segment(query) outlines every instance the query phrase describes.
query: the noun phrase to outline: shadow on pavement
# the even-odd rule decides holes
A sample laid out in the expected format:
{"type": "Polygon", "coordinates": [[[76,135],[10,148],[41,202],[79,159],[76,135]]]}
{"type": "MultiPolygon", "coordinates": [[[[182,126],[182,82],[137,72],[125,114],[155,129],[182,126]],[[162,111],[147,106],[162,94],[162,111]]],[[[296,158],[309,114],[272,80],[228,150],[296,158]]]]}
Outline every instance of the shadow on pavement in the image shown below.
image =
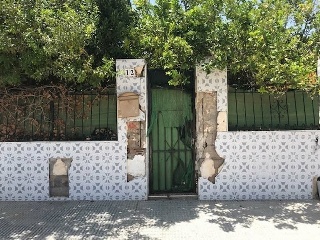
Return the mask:
{"type": "Polygon", "coordinates": [[[234,231],[236,226],[239,225],[249,228],[254,220],[272,222],[274,227],[280,229],[297,229],[297,223],[312,224],[320,224],[320,202],[316,201],[240,201],[238,202],[220,202],[212,204],[210,203],[199,206],[199,211],[202,211],[208,214],[212,214],[212,218],[208,222],[218,224],[225,232],[234,231]]]}
{"type": "Polygon", "coordinates": [[[140,233],[140,229],[148,229],[160,233],[180,223],[191,223],[196,220],[200,224],[207,224],[218,227],[222,232],[233,232],[239,226],[246,228],[250,228],[254,221],[268,222],[278,229],[296,229],[299,223],[320,225],[320,201],[227,201],[223,202],[186,200],[158,200],[156,201],[121,201],[71,202],[0,202],[0,239],[108,239],[161,239],[161,236],[150,237],[140,233]]]}

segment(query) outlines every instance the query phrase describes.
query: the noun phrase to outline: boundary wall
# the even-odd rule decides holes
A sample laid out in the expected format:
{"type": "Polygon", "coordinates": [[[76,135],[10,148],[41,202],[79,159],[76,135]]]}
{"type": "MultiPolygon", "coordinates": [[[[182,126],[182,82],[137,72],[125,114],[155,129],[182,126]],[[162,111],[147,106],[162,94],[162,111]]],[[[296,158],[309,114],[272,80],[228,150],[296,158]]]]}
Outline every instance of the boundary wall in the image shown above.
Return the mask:
{"type": "Polygon", "coordinates": [[[147,114],[146,76],[141,75],[137,77],[135,74],[125,73],[132,70],[143,65],[146,69],[146,64],[144,60],[139,59],[137,60],[117,60],[116,67],[118,73],[117,80],[117,95],[126,92],[132,92],[139,95],[139,116],[132,118],[118,118],[118,141],[61,142],[0,142],[0,201],[33,201],[56,200],[147,200],[147,176],[146,172],[147,166],[147,151],[143,156],[144,161],[139,162],[143,172],[128,182],[127,169],[128,171],[127,146],[128,142],[127,135],[129,121],[145,121],[147,114]],[[68,170],[69,190],[69,197],[49,197],[49,160],[53,158],[68,158],[72,160],[71,164],[68,170]]]}
{"type": "MultiPolygon", "coordinates": [[[[118,117],[118,141],[60,142],[0,142],[0,201],[35,201],[58,200],[148,200],[148,140],[146,135],[147,123],[147,79],[143,71],[146,72],[146,64],[144,60],[127,59],[129,60],[117,60],[116,65],[117,73],[117,96],[127,92],[137,94],[139,103],[139,114],[134,117],[118,117]],[[50,197],[49,188],[49,161],[54,158],[63,158],[72,160],[67,172],[68,176],[69,197],[50,197]]],[[[286,131],[228,132],[227,125],[228,108],[227,93],[227,76],[226,71],[216,71],[208,75],[198,67],[196,73],[196,92],[208,93],[217,92],[217,137],[215,144],[217,152],[224,160],[213,182],[201,176],[198,180],[198,195],[200,200],[215,200],[310,199],[316,196],[316,178],[320,176],[320,131],[286,131]]],[[[196,150],[199,157],[202,150],[198,141],[196,150]]]]}
{"type": "MultiPolygon", "coordinates": [[[[315,130],[301,131],[242,131],[228,132],[227,125],[228,108],[227,93],[227,75],[226,71],[217,71],[207,74],[198,67],[196,71],[196,92],[217,92],[218,125],[217,130],[217,138],[215,144],[217,153],[224,159],[224,163],[221,167],[219,173],[216,177],[214,183],[200,176],[198,180],[198,191],[199,199],[204,200],[247,200],[252,199],[256,200],[269,199],[311,199],[317,196],[316,180],[320,175],[320,131],[315,130]]],[[[202,151],[198,144],[197,153],[202,151]]]]}

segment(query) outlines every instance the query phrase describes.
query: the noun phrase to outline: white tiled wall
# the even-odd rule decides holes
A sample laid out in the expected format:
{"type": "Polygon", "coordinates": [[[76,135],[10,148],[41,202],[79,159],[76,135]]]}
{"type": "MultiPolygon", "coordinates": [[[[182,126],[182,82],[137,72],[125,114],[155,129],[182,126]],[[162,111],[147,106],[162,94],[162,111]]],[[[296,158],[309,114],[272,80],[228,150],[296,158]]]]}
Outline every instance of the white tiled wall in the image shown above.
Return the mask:
{"type": "MultiPolygon", "coordinates": [[[[313,197],[313,181],[314,177],[320,176],[320,144],[316,142],[316,137],[320,138],[320,131],[258,131],[256,132],[218,132],[216,143],[217,153],[226,160],[225,161],[222,170],[216,178],[214,184],[205,179],[200,177],[198,183],[198,189],[199,199],[206,200],[228,200],[267,199],[309,199],[313,197]]],[[[227,80],[226,71],[214,71],[207,75],[202,69],[197,67],[196,92],[205,92],[216,91],[218,95],[218,111],[227,111],[228,106],[227,97],[227,80]]]]}
{"type": "Polygon", "coordinates": [[[228,103],[227,76],[227,71],[225,70],[215,70],[208,74],[199,66],[197,66],[196,69],[196,92],[209,92],[216,91],[217,93],[217,104],[218,112],[226,112],[228,109],[228,103]]]}
{"type": "Polygon", "coordinates": [[[320,131],[262,131],[260,132],[219,132],[216,143],[217,151],[219,155],[225,158],[225,163],[221,172],[216,178],[216,183],[214,184],[203,178],[199,178],[199,198],[203,200],[228,200],[267,199],[312,199],[312,181],[314,177],[320,176],[320,144],[316,142],[316,137],[320,138],[320,131]]]}
{"type": "MultiPolygon", "coordinates": [[[[52,200],[143,200],[147,199],[147,177],[139,177],[127,183],[127,129],[126,121],[131,119],[122,119],[118,118],[118,141],[112,142],[23,142],[16,143],[4,142],[0,143],[0,201],[29,201],[52,200]],[[70,198],[49,198],[49,158],[73,158],[69,172],[70,198]]],[[[146,77],[136,78],[128,77],[120,74],[117,78],[117,93],[120,94],[124,92],[134,91],[140,95],[141,115],[134,120],[145,120],[145,114],[147,114],[146,91],[146,77]]],[[[144,60],[119,60],[117,63],[117,70],[127,69],[144,64],[144,60]]]]}
{"type": "MultiPolygon", "coordinates": [[[[146,119],[147,108],[146,77],[134,78],[119,74],[117,78],[117,93],[134,92],[139,93],[141,110],[139,117],[128,119],[118,119],[118,141],[112,142],[40,142],[0,143],[0,201],[12,201],[69,200],[147,200],[148,188],[148,176],[136,178],[127,183],[127,121],[138,121],[146,119]],[[73,159],[69,172],[70,198],[49,198],[49,159],[53,157],[64,157],[73,159]]],[[[320,174],[320,145],[315,141],[317,136],[320,140],[320,131],[271,131],[269,132],[219,132],[216,141],[217,152],[225,159],[225,163],[214,184],[203,178],[199,178],[198,185],[199,198],[203,200],[219,200],[274,199],[312,199],[312,179],[320,174]]],[[[225,72],[215,72],[215,78],[210,78],[202,72],[198,73],[197,91],[218,91],[218,111],[227,111],[227,85],[225,72]]],[[[144,60],[117,60],[117,70],[129,69],[145,64],[144,60]]],[[[146,155],[146,166],[148,161],[146,155]]]]}

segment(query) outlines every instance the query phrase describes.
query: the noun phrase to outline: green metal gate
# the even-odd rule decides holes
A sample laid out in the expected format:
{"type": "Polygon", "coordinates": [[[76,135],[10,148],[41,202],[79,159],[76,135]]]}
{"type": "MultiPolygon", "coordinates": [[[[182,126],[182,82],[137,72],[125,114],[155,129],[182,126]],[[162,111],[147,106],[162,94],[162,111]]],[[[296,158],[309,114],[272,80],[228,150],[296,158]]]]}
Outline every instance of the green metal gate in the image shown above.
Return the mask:
{"type": "Polygon", "coordinates": [[[193,139],[194,125],[193,116],[194,96],[192,91],[188,92],[180,89],[158,88],[151,88],[151,111],[149,132],[150,146],[150,193],[190,193],[195,192],[195,181],[193,139]]]}

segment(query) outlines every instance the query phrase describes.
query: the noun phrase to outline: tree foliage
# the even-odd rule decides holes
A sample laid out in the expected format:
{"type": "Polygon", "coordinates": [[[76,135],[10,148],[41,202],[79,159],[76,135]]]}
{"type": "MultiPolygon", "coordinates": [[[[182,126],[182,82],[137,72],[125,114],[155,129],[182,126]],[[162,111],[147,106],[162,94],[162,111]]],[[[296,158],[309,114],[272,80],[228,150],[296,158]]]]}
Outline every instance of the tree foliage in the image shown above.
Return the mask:
{"type": "Polygon", "coordinates": [[[0,84],[18,85],[30,79],[41,83],[51,81],[62,83],[87,83],[98,86],[105,78],[114,74],[114,59],[130,57],[135,58],[145,58],[151,68],[163,68],[172,79],[170,83],[174,85],[183,84],[186,80],[184,73],[209,56],[211,60],[206,67],[208,71],[214,68],[227,69],[236,80],[260,86],[261,91],[282,90],[297,88],[312,92],[319,90],[319,80],[316,75],[316,62],[319,57],[320,45],[320,21],[319,4],[317,0],[155,0],[154,4],[147,0],[135,0],[132,8],[129,0],[36,0],[1,0],[0,17],[0,84]]]}
{"type": "Polygon", "coordinates": [[[225,40],[219,44],[215,44],[212,51],[214,57],[212,65],[226,65],[232,74],[243,73],[239,75],[248,79],[251,84],[257,84],[261,87],[260,90],[285,90],[289,88],[296,88],[311,91],[319,90],[319,82],[316,78],[316,62],[319,57],[319,6],[313,0],[273,0],[253,1],[227,0],[224,5],[223,15],[226,19],[220,37],[225,40]]]}
{"type": "Polygon", "coordinates": [[[135,16],[131,6],[130,0],[95,0],[96,3],[99,10],[99,13],[97,25],[97,29],[94,35],[91,43],[89,49],[95,56],[98,63],[105,57],[116,59],[119,58],[126,58],[131,56],[130,52],[127,51],[124,47],[124,39],[126,39],[129,33],[135,22],[135,16]]]}
{"type": "Polygon", "coordinates": [[[171,84],[176,85],[183,83],[185,78],[182,73],[194,67],[195,63],[203,59],[210,54],[210,48],[211,42],[209,38],[212,27],[221,22],[219,15],[222,5],[222,1],[218,2],[216,0],[215,8],[210,8],[209,5],[214,3],[210,0],[206,1],[185,1],[182,5],[179,0],[157,0],[154,5],[145,0],[134,1],[135,5],[135,10],[139,17],[136,26],[132,29],[129,43],[134,56],[145,58],[150,66],[154,68],[164,68],[172,78],[171,84]]]}
{"type": "Polygon", "coordinates": [[[17,85],[31,79],[40,82],[46,81],[81,83],[87,81],[94,85],[98,85],[101,80],[112,73],[112,62],[106,58],[100,66],[96,67],[93,66],[94,56],[87,53],[86,47],[91,39],[92,35],[95,31],[98,18],[98,8],[91,0],[53,0],[49,1],[43,0],[34,1],[10,0],[1,0],[0,17],[0,83],[3,85],[17,85]]]}
{"type": "Polygon", "coordinates": [[[207,70],[218,68],[222,69],[227,68],[235,78],[245,78],[245,81],[253,85],[259,84],[261,90],[284,90],[290,88],[297,88],[312,91],[319,89],[319,82],[315,74],[317,57],[319,59],[319,5],[316,1],[310,0],[190,0],[183,1],[173,0],[157,0],[154,5],[145,0],[135,1],[136,11],[139,16],[138,23],[132,31],[131,38],[134,47],[133,51],[136,56],[146,58],[152,67],[167,69],[167,73],[173,77],[172,84],[181,84],[183,78],[181,74],[184,70],[192,68],[196,63],[202,60],[207,56],[211,56],[210,64],[206,66],[207,70]]]}

